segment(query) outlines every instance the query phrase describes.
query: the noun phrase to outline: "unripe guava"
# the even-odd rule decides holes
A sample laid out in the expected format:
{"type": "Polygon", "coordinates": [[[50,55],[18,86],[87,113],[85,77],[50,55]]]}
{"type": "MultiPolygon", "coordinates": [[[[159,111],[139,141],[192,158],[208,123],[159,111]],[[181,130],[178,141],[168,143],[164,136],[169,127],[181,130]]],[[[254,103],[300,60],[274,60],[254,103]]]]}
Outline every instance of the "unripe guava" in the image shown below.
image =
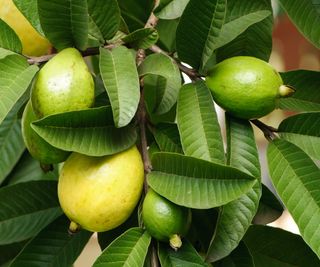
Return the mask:
{"type": "Polygon", "coordinates": [[[52,164],[61,162],[65,161],[68,156],[69,156],[70,152],[64,151],[56,148],[52,146],[43,139],[32,129],[30,124],[36,120],[37,120],[36,116],[33,111],[32,106],[30,100],[26,106],[24,110],[21,122],[22,128],[22,135],[26,146],[29,152],[34,158],[38,160],[43,164],[52,164]]]}
{"type": "Polygon", "coordinates": [[[31,95],[32,105],[35,112],[38,118],[54,114],[77,110],[85,109],[91,107],[94,102],[94,83],[90,72],[80,52],[74,48],[66,48],[60,52],[45,64],[43,68],[39,72],[33,87],[31,95]]]}
{"type": "Polygon", "coordinates": [[[236,117],[244,119],[252,119],[259,118],[266,115],[278,107],[279,98],[291,95],[294,91],[293,89],[284,85],[280,75],[270,64],[257,58],[246,56],[237,56],[225,60],[217,64],[207,73],[206,82],[212,93],[215,102],[229,113],[236,117]]]}
{"type": "Polygon", "coordinates": [[[128,219],[138,202],[140,198],[143,187],[144,177],[144,168],[140,153],[134,145],[133,147],[125,151],[109,156],[95,157],[74,153],[65,161],[60,174],[58,185],[58,195],[61,206],[64,212],[71,221],[70,230],[73,231],[77,229],[77,225],[90,231],[107,231],[118,226],[128,219]]]}
{"type": "Polygon", "coordinates": [[[14,4],[12,0],[0,0],[0,18],[10,26],[16,33],[20,39],[22,44],[22,49],[23,47],[22,54],[30,56],[39,56],[47,54],[51,48],[51,45],[48,40],[39,34],[32,26],[26,18],[25,18],[14,4]]]}
{"type": "Polygon", "coordinates": [[[177,205],[173,203],[165,198],[161,196],[151,189],[149,189],[147,193],[143,202],[142,215],[143,222],[146,229],[152,237],[160,241],[169,242],[172,248],[177,249],[182,245],[180,237],[186,235],[190,227],[191,223],[191,213],[190,209],[177,205]]]}

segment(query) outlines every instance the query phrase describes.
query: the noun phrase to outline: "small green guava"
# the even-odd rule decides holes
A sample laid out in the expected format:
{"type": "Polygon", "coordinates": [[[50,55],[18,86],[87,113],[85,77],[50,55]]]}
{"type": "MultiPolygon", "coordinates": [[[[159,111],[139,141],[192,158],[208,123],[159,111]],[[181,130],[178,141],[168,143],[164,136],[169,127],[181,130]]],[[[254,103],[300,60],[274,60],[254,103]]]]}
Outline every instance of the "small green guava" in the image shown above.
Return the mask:
{"type": "Polygon", "coordinates": [[[38,118],[41,118],[49,115],[71,111],[85,109],[91,107],[94,103],[94,82],[90,72],[82,56],[78,50],[74,48],[66,48],[60,52],[45,64],[43,68],[39,72],[33,87],[31,95],[32,104],[34,111],[38,118]]]}
{"type": "Polygon", "coordinates": [[[48,143],[43,139],[32,129],[31,125],[37,118],[34,112],[30,100],[26,106],[23,113],[21,122],[22,134],[24,142],[31,156],[40,161],[41,164],[50,164],[59,163],[65,161],[68,156],[69,156],[70,152],[64,151],[54,147],[48,143]]]}
{"type": "Polygon", "coordinates": [[[268,63],[255,57],[243,56],[237,56],[225,60],[215,65],[208,73],[206,77],[206,83],[212,93],[215,102],[233,116],[244,119],[255,119],[266,115],[278,107],[279,98],[292,95],[294,91],[291,87],[283,85],[282,79],[278,72],[268,63]]]}
{"type": "Polygon", "coordinates": [[[191,223],[191,213],[190,209],[177,205],[156,193],[154,190],[149,189],[147,193],[143,202],[142,213],[142,217],[144,225],[146,229],[152,237],[160,241],[169,242],[170,246],[176,250],[181,247],[182,243],[181,241],[181,237],[186,235],[190,227],[191,223]]]}

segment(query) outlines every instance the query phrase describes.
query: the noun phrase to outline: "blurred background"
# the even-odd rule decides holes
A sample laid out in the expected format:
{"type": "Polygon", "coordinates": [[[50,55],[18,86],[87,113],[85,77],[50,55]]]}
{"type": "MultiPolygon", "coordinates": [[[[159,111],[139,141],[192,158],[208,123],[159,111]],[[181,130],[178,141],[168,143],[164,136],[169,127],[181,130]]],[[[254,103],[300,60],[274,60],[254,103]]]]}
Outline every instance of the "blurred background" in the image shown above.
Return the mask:
{"type": "MultiPolygon", "coordinates": [[[[279,72],[297,69],[320,70],[320,51],[307,41],[299,31],[295,27],[290,20],[277,4],[274,0],[273,8],[274,6],[275,22],[273,36],[273,48],[270,62],[279,72]]],[[[87,267],[91,265],[101,252],[101,251],[98,245],[96,235],[94,235],[74,265],[76,267],[87,267]]],[[[275,192],[269,179],[265,155],[265,153],[267,142],[260,130],[255,127],[255,133],[258,143],[263,176],[263,183],[269,187],[274,192],[275,192]]],[[[285,210],[281,217],[270,225],[277,227],[279,227],[298,234],[299,230],[288,212],[285,210]]],[[[274,127],[277,127],[284,118],[293,114],[280,110],[276,110],[269,115],[261,119],[265,123],[274,127]]],[[[223,124],[224,114],[221,112],[220,118],[223,124]]]]}

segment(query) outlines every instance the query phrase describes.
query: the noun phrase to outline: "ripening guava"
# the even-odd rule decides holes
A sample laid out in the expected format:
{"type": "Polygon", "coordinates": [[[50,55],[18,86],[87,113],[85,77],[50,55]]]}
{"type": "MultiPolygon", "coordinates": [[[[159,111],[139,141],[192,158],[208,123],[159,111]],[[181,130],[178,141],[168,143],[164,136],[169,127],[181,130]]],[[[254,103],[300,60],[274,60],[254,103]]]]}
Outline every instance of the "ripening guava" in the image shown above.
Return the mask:
{"type": "Polygon", "coordinates": [[[281,77],[277,71],[268,63],[257,58],[246,56],[237,56],[225,60],[215,65],[208,73],[206,77],[206,83],[212,93],[215,102],[233,116],[244,119],[252,119],[259,118],[266,115],[278,107],[279,98],[291,95],[294,91],[292,88],[284,85],[281,77]]]}
{"type": "Polygon", "coordinates": [[[139,200],[142,192],[144,179],[144,168],[141,156],[135,145],[132,148],[113,155],[100,157],[95,157],[74,153],[66,160],[61,170],[58,185],[58,195],[60,204],[64,212],[71,221],[70,230],[73,231],[77,229],[77,226],[95,232],[107,231],[116,227],[126,221],[133,211],[139,200]]]}
{"type": "Polygon", "coordinates": [[[54,114],[84,109],[91,107],[94,103],[94,82],[90,72],[82,56],[78,50],[74,48],[66,48],[60,52],[45,64],[38,74],[31,93],[32,106],[38,118],[40,118],[54,114]]]}

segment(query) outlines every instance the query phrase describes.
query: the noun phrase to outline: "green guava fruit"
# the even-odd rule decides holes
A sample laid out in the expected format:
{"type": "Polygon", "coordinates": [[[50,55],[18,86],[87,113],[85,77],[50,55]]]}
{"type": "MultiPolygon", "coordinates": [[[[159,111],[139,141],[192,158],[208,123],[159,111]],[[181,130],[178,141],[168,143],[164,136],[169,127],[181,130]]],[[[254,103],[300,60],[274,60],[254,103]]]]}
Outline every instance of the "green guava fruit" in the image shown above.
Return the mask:
{"type": "Polygon", "coordinates": [[[38,118],[58,113],[84,109],[91,107],[94,103],[94,84],[93,79],[85,62],[79,51],[74,48],[66,48],[60,52],[45,64],[39,72],[33,87],[31,95],[32,105],[35,112],[38,118]]]}
{"type": "Polygon", "coordinates": [[[268,63],[257,58],[246,56],[237,56],[225,60],[215,65],[208,73],[206,77],[206,83],[211,91],[215,102],[233,116],[244,119],[255,119],[266,115],[278,107],[279,98],[290,96],[294,91],[292,88],[284,85],[281,77],[277,71],[268,63]]]}
{"type": "Polygon", "coordinates": [[[153,237],[159,241],[168,242],[172,248],[177,249],[182,246],[181,236],[185,236],[190,228],[191,222],[191,213],[190,209],[177,205],[173,203],[165,198],[161,196],[151,189],[149,189],[147,193],[143,202],[142,213],[142,217],[144,225],[149,234],[153,237]]]}
{"type": "Polygon", "coordinates": [[[68,156],[69,156],[70,152],[65,151],[58,149],[54,147],[48,143],[37,134],[31,127],[31,123],[37,120],[37,118],[34,112],[30,100],[26,106],[23,113],[21,122],[22,130],[22,134],[24,142],[31,156],[38,160],[43,164],[52,164],[61,162],[65,161],[68,156]]]}
{"type": "Polygon", "coordinates": [[[113,155],[100,157],[95,157],[74,153],[66,160],[61,170],[58,183],[58,195],[60,204],[64,212],[71,221],[69,231],[74,232],[80,227],[95,232],[107,231],[117,227],[128,219],[139,201],[142,192],[144,180],[144,168],[141,156],[135,145],[133,147],[122,152],[113,155]]]}

